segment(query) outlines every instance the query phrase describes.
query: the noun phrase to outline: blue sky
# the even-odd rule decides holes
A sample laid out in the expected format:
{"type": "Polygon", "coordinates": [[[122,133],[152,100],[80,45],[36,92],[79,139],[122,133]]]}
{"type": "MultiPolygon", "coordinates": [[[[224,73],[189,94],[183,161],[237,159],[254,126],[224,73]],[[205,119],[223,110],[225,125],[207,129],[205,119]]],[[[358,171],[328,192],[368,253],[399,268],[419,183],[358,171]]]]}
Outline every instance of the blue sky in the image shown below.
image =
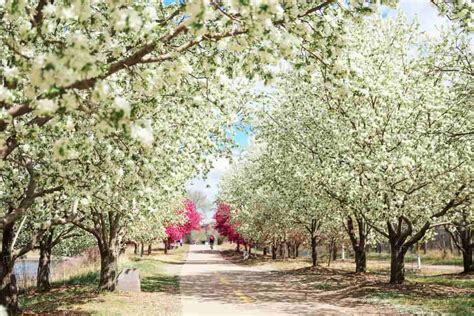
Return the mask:
{"type": "MultiPolygon", "coordinates": [[[[421,29],[429,34],[436,35],[440,26],[447,25],[448,22],[446,18],[438,15],[437,9],[431,4],[429,0],[401,0],[398,7],[407,17],[410,21],[417,17],[421,29]]],[[[214,163],[214,168],[212,168],[206,179],[196,178],[189,181],[186,186],[188,190],[195,190],[202,191],[207,197],[212,203],[215,199],[218,191],[218,183],[221,176],[229,169],[230,163],[228,159],[224,158],[217,158],[214,163]]],[[[235,140],[243,150],[249,143],[250,135],[250,131],[236,131],[235,140]]],[[[379,9],[382,17],[393,17],[397,15],[397,10],[391,9],[383,6],[379,9]]],[[[175,3],[178,0],[163,0],[165,4],[175,3]]],[[[236,151],[237,156],[240,151],[236,151]]]]}

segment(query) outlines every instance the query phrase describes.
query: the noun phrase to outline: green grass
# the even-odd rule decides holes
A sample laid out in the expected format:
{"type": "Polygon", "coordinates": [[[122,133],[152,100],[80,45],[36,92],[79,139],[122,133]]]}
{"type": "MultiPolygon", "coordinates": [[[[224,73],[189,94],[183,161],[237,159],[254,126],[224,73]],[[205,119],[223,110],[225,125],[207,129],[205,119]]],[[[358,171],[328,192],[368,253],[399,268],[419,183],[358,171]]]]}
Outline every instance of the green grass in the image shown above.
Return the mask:
{"type": "Polygon", "coordinates": [[[403,311],[411,313],[420,314],[437,312],[440,313],[458,315],[474,315],[474,294],[462,294],[445,297],[437,297],[433,298],[416,295],[412,293],[386,292],[377,292],[369,295],[369,297],[374,298],[379,301],[383,301],[392,305],[403,311]]]}
{"type": "Polygon", "coordinates": [[[434,284],[453,287],[457,288],[470,289],[474,289],[474,279],[464,278],[460,278],[444,276],[438,276],[409,276],[408,279],[409,281],[414,282],[426,284],[434,284]]]}
{"type": "Polygon", "coordinates": [[[122,263],[123,267],[137,268],[140,272],[141,286],[142,291],[147,292],[164,292],[179,293],[179,277],[175,275],[169,275],[163,272],[165,263],[162,262],[154,258],[150,259],[146,257],[133,257],[125,263],[122,263]]]}
{"type": "Polygon", "coordinates": [[[150,256],[146,255],[142,257],[132,256],[122,258],[119,263],[119,271],[126,267],[139,269],[142,293],[122,293],[118,292],[106,293],[98,293],[97,288],[99,277],[98,266],[85,267],[76,274],[66,279],[53,282],[53,287],[51,291],[44,293],[37,293],[32,289],[19,297],[22,308],[28,313],[57,313],[61,311],[80,313],[85,315],[90,314],[111,315],[156,314],[157,309],[167,315],[176,314],[179,309],[179,300],[176,295],[179,291],[179,279],[178,274],[169,272],[166,265],[172,263],[177,263],[183,260],[189,247],[183,247],[172,251],[167,255],[155,252],[150,256]]]}
{"type": "Polygon", "coordinates": [[[319,283],[315,283],[311,284],[312,287],[317,290],[327,291],[334,290],[340,288],[337,284],[326,282],[317,282],[319,283]]]}
{"type": "MultiPolygon", "coordinates": [[[[422,264],[437,265],[463,265],[462,256],[455,256],[449,255],[444,258],[440,252],[429,252],[426,254],[421,253],[421,260],[422,264]]],[[[390,253],[376,253],[370,252],[372,253],[367,253],[368,260],[373,260],[390,261],[390,253]]],[[[405,263],[417,262],[417,258],[416,254],[407,253],[405,257],[405,263]]]]}

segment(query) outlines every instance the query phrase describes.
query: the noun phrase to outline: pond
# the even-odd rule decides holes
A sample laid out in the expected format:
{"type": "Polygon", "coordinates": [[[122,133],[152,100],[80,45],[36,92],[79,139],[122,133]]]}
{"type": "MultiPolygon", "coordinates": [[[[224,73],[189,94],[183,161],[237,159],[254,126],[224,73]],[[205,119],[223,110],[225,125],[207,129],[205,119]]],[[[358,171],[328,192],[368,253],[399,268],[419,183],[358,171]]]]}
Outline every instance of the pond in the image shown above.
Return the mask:
{"type": "Polygon", "coordinates": [[[38,261],[36,260],[27,260],[21,259],[23,260],[17,260],[14,267],[14,272],[17,278],[17,279],[28,278],[35,278],[37,274],[38,261]]]}
{"type": "MultiPolygon", "coordinates": [[[[32,279],[36,278],[38,265],[38,260],[28,259],[20,259],[15,262],[14,271],[15,274],[18,280],[27,279],[32,279]]],[[[54,268],[57,262],[52,261],[50,268],[51,270],[51,274],[53,274],[54,270],[54,268]]]]}

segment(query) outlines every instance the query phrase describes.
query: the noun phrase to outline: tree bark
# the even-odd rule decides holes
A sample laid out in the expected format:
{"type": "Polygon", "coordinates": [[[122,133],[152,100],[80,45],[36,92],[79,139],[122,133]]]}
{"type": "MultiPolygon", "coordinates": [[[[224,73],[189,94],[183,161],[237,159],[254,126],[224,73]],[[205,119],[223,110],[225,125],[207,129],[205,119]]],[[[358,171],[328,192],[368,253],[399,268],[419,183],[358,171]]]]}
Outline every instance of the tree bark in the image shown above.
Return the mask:
{"type": "Polygon", "coordinates": [[[144,253],[144,244],[142,241],[141,243],[140,246],[141,244],[140,251],[140,256],[143,257],[144,253]]]}
{"type": "Polygon", "coordinates": [[[240,241],[237,241],[236,251],[239,252],[240,252],[240,241]]]}
{"type": "Polygon", "coordinates": [[[49,291],[51,289],[50,280],[50,276],[51,254],[53,243],[53,232],[51,231],[46,234],[40,241],[40,257],[38,262],[37,275],[37,284],[36,286],[38,291],[41,292],[49,291]]]}
{"type": "Polygon", "coordinates": [[[263,255],[264,257],[267,256],[267,248],[265,245],[263,248],[263,255]]]}
{"type": "Polygon", "coordinates": [[[446,232],[451,236],[450,245],[454,243],[458,251],[462,253],[463,261],[463,273],[466,273],[474,271],[473,258],[473,252],[474,244],[473,240],[474,235],[471,226],[472,224],[469,218],[469,214],[464,210],[460,212],[461,218],[459,221],[453,221],[454,227],[454,232],[446,228],[446,232]]]}
{"type": "Polygon", "coordinates": [[[272,259],[275,260],[277,259],[277,248],[273,243],[271,247],[272,259]]]}
{"type": "Polygon", "coordinates": [[[137,255],[138,255],[139,251],[139,247],[137,242],[135,242],[134,245],[134,254],[137,255]]]}
{"type": "Polygon", "coordinates": [[[14,261],[11,252],[12,244],[14,237],[14,222],[8,223],[4,226],[2,237],[2,246],[0,272],[0,305],[3,305],[9,313],[14,314],[21,312],[18,305],[18,292],[15,273],[13,273],[14,261]]]}
{"type": "Polygon", "coordinates": [[[355,249],[355,253],[356,273],[365,273],[366,271],[367,266],[366,253],[365,249],[360,250],[360,247],[358,247],[356,251],[355,249]]]}
{"type": "Polygon", "coordinates": [[[115,290],[118,267],[118,259],[120,250],[121,240],[119,233],[120,229],[119,225],[120,215],[116,213],[115,217],[112,213],[108,213],[109,221],[109,227],[102,227],[102,235],[99,234],[98,243],[101,259],[101,266],[99,284],[99,291],[113,291],[115,290]]]}
{"type": "Polygon", "coordinates": [[[332,252],[332,258],[334,261],[337,260],[337,246],[336,242],[334,242],[332,252]]]}
{"type": "Polygon", "coordinates": [[[149,255],[151,255],[152,251],[152,244],[150,244],[152,243],[148,244],[148,248],[147,253],[149,255]]]}
{"type": "Polygon", "coordinates": [[[356,267],[355,272],[358,273],[366,273],[366,241],[369,230],[363,218],[357,215],[353,217],[351,216],[347,217],[346,227],[345,227],[350,239],[353,250],[354,250],[356,267]],[[358,233],[357,236],[354,227],[354,217],[356,221],[358,228],[358,233]]]}
{"type": "Polygon", "coordinates": [[[332,238],[329,245],[328,258],[328,262],[327,266],[330,267],[330,264],[332,260],[332,254],[334,245],[334,241],[332,238]]]}
{"type": "Polygon", "coordinates": [[[116,247],[108,247],[102,248],[102,246],[100,250],[101,262],[100,276],[99,285],[99,291],[114,291],[116,285],[118,253],[119,249],[116,247]]]}
{"type": "Polygon", "coordinates": [[[405,281],[405,277],[404,258],[408,248],[399,246],[395,243],[391,245],[391,259],[390,282],[392,284],[401,284],[405,281]]]}
{"type": "Polygon", "coordinates": [[[314,267],[316,267],[317,263],[317,248],[316,250],[317,244],[317,240],[316,236],[311,236],[311,247],[312,265],[314,267]]]}
{"type": "Polygon", "coordinates": [[[404,283],[405,277],[404,259],[407,252],[410,248],[422,239],[426,232],[430,227],[430,222],[426,222],[425,224],[417,233],[413,234],[413,226],[410,220],[404,216],[400,216],[395,224],[387,220],[388,236],[390,243],[391,260],[390,283],[393,284],[400,284],[404,283]]]}
{"type": "Polygon", "coordinates": [[[463,273],[466,273],[474,271],[473,258],[473,250],[470,246],[466,249],[467,250],[462,252],[463,258],[463,273]]]}
{"type": "Polygon", "coordinates": [[[296,243],[295,248],[295,257],[299,257],[299,251],[300,243],[296,243]]]}

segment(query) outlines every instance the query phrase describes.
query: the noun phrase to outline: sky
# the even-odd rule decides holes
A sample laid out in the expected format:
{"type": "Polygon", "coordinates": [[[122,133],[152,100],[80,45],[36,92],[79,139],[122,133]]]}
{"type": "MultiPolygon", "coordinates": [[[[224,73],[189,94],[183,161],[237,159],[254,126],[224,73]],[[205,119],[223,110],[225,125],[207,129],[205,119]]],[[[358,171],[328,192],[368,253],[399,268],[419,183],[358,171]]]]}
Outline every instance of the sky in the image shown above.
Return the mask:
{"type": "MultiPolygon", "coordinates": [[[[410,21],[416,18],[420,25],[421,30],[426,32],[431,35],[435,35],[439,33],[438,28],[448,23],[446,18],[438,15],[437,9],[431,4],[429,0],[401,0],[398,7],[407,17],[410,21]]],[[[205,179],[198,177],[189,181],[186,185],[187,190],[194,191],[199,191],[203,192],[211,203],[215,201],[218,191],[218,186],[219,180],[225,172],[229,170],[230,166],[230,161],[226,158],[216,158],[214,162],[213,167],[205,179]]],[[[241,148],[234,151],[235,157],[249,145],[250,132],[237,132],[234,138],[241,148]]],[[[397,10],[392,9],[382,6],[380,9],[381,16],[387,18],[396,16],[397,10]]],[[[212,216],[213,210],[210,210],[206,215],[207,220],[211,220],[212,216]]],[[[164,0],[165,3],[175,2],[177,0],[164,0]]]]}

